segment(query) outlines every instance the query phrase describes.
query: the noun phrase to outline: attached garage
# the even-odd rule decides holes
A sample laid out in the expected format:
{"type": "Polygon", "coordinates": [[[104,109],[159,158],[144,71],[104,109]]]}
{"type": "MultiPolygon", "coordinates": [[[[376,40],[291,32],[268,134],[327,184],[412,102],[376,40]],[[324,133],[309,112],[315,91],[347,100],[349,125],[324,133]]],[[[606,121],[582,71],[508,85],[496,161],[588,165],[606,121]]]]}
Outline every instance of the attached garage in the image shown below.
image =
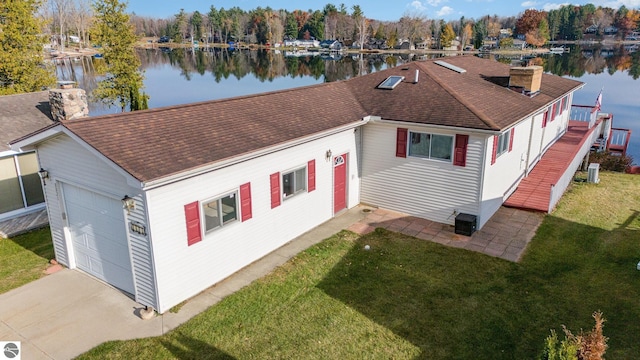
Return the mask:
{"type": "Polygon", "coordinates": [[[123,211],[121,201],[75,186],[66,183],[62,183],[65,210],[66,210],[70,240],[78,269],[83,271],[118,288],[131,294],[135,293],[131,264],[123,211]]]}

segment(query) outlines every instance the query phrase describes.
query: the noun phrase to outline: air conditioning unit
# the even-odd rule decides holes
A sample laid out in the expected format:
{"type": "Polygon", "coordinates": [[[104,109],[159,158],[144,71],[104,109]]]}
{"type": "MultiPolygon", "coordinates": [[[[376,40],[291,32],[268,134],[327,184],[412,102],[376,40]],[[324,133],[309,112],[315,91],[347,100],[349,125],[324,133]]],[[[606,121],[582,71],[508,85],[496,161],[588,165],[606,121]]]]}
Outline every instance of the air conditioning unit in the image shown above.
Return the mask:
{"type": "Polygon", "coordinates": [[[455,221],[455,233],[463,235],[470,236],[476,231],[477,223],[477,217],[474,215],[463,213],[461,213],[456,216],[455,221]]]}
{"type": "Polygon", "coordinates": [[[599,170],[600,164],[596,163],[590,163],[588,167],[588,180],[587,178],[588,183],[599,183],[599,170]]]}

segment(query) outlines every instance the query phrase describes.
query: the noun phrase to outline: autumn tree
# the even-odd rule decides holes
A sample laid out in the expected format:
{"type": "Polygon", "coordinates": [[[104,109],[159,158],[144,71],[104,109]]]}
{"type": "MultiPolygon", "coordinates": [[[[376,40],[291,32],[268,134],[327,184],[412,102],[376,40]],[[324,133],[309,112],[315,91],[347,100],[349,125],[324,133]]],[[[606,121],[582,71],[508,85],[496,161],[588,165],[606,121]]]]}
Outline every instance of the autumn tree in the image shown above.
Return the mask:
{"type": "Polygon", "coordinates": [[[541,20],[547,18],[547,13],[543,11],[539,11],[534,9],[527,9],[522,15],[516,22],[516,32],[519,34],[526,34],[533,31],[537,31],[541,20]]]}
{"type": "Polygon", "coordinates": [[[453,41],[456,37],[455,33],[451,24],[445,24],[447,25],[442,24],[445,26],[441,27],[440,43],[443,49],[451,46],[453,41]]]}
{"type": "Polygon", "coordinates": [[[55,83],[55,76],[50,68],[43,67],[43,56],[42,52],[44,40],[42,34],[42,22],[35,17],[41,2],[36,0],[5,0],[0,7],[0,95],[39,91],[55,83]]]}
{"type": "Polygon", "coordinates": [[[618,10],[616,14],[616,24],[623,36],[626,36],[628,33],[637,29],[639,25],[640,21],[640,11],[632,9],[627,9],[623,4],[618,10]]]}
{"type": "Polygon", "coordinates": [[[473,31],[472,25],[471,22],[467,22],[464,26],[460,38],[462,48],[463,47],[469,43],[470,39],[472,39],[473,31]]]}
{"type": "Polygon", "coordinates": [[[143,75],[139,69],[140,61],[135,53],[134,46],[137,39],[133,28],[129,22],[129,16],[126,12],[126,5],[116,0],[96,0],[93,4],[95,15],[95,20],[92,32],[94,41],[101,46],[107,67],[105,78],[99,82],[97,88],[93,91],[93,95],[105,104],[111,105],[118,104],[123,112],[128,106],[131,111],[147,108],[147,96],[142,92],[143,86],[143,75]]]}

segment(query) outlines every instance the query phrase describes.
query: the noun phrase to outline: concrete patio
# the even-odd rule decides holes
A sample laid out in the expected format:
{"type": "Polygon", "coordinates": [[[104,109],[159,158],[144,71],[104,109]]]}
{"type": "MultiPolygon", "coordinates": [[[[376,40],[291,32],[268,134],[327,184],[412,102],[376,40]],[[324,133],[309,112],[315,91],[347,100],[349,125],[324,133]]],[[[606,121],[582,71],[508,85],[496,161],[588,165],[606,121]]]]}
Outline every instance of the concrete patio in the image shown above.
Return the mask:
{"type": "Polygon", "coordinates": [[[454,226],[439,223],[383,209],[376,209],[369,212],[367,216],[350,226],[348,230],[361,234],[366,234],[379,227],[422,239],[439,243],[447,246],[458,247],[515,262],[519,261],[543,219],[545,214],[511,208],[501,207],[498,211],[481,230],[477,231],[471,236],[455,234],[454,226]]]}

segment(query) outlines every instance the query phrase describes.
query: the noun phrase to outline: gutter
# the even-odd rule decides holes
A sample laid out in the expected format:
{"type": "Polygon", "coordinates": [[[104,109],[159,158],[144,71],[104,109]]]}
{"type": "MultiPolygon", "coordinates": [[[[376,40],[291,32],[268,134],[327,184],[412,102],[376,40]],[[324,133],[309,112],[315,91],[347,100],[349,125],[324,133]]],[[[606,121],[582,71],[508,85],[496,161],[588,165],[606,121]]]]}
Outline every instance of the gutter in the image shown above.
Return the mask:
{"type": "Polygon", "coordinates": [[[424,123],[419,123],[409,122],[397,120],[390,120],[382,119],[378,117],[371,117],[371,122],[377,123],[398,125],[400,124],[405,125],[422,126],[426,126],[446,130],[451,130],[463,132],[470,132],[483,134],[487,134],[494,135],[502,132],[498,130],[488,130],[469,128],[448,126],[444,125],[440,125],[424,123]]]}
{"type": "Polygon", "coordinates": [[[241,163],[305,143],[309,142],[362,126],[369,122],[373,117],[367,116],[358,121],[322,132],[314,134],[274,146],[266,148],[243,155],[218,162],[183,172],[158,179],[140,183],[142,190],[146,191],[210,172],[241,163]]]}

